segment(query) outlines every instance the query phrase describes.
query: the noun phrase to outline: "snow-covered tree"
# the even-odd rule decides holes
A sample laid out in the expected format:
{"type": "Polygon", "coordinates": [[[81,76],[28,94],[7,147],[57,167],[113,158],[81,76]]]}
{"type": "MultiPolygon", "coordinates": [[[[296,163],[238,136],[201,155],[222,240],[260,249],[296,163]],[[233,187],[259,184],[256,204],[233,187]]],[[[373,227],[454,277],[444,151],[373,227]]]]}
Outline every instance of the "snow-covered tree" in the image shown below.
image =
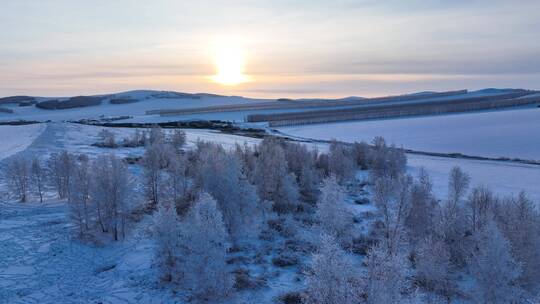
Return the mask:
{"type": "Polygon", "coordinates": [[[314,203],[317,201],[319,194],[319,186],[321,178],[320,174],[316,168],[314,163],[305,163],[302,167],[300,175],[298,179],[298,183],[300,194],[303,200],[309,203],[314,203]]]}
{"type": "Polygon", "coordinates": [[[186,199],[188,190],[188,165],[187,160],[185,156],[180,154],[176,154],[171,156],[167,166],[165,169],[164,184],[162,194],[166,200],[170,201],[175,204],[177,204],[182,201],[186,199]]]}
{"type": "Polygon", "coordinates": [[[408,275],[410,271],[407,258],[401,251],[392,252],[388,250],[388,247],[383,244],[377,244],[369,250],[366,261],[368,271],[365,279],[367,299],[367,303],[374,304],[402,303],[403,298],[402,291],[407,288],[408,282],[408,275]]]}
{"type": "Polygon", "coordinates": [[[257,159],[256,166],[253,176],[253,180],[258,190],[259,197],[264,200],[271,201],[275,204],[273,206],[275,211],[282,213],[290,212],[295,210],[298,202],[299,192],[294,174],[288,172],[288,168],[283,149],[276,140],[264,140],[259,147],[259,155],[257,159]]]}
{"type": "Polygon", "coordinates": [[[99,132],[98,136],[100,139],[99,145],[103,146],[104,147],[113,148],[117,146],[116,142],[115,135],[114,133],[107,129],[103,129],[99,132]]]}
{"type": "Polygon", "coordinates": [[[419,173],[418,180],[413,183],[411,187],[411,203],[410,210],[406,219],[406,224],[409,230],[409,235],[412,240],[417,240],[427,238],[432,233],[434,224],[433,221],[437,203],[432,191],[432,183],[426,171],[422,168],[419,173]]]}
{"type": "Polygon", "coordinates": [[[90,229],[91,210],[90,207],[91,182],[90,161],[86,155],[80,155],[73,167],[72,174],[70,181],[70,195],[68,198],[68,205],[70,209],[70,216],[79,229],[80,236],[90,229]]]}
{"type": "Polygon", "coordinates": [[[496,219],[502,232],[510,242],[513,255],[518,262],[522,265],[522,273],[519,279],[520,284],[532,292],[539,291],[540,281],[540,213],[534,203],[522,191],[518,196],[504,200],[496,213],[496,219]]]}
{"type": "Polygon", "coordinates": [[[40,159],[36,156],[32,157],[31,172],[31,181],[33,188],[34,192],[38,195],[40,199],[40,203],[43,203],[43,195],[45,190],[45,186],[47,178],[47,173],[40,159]]]}
{"type": "Polygon", "coordinates": [[[201,159],[200,176],[203,189],[210,194],[216,199],[226,227],[232,240],[236,243],[241,240],[249,239],[258,235],[260,225],[263,219],[263,208],[260,203],[255,187],[249,183],[248,179],[242,172],[242,167],[240,161],[235,154],[224,151],[220,146],[209,146],[206,152],[200,154],[201,159]]]}
{"type": "Polygon", "coordinates": [[[321,238],[321,244],[319,250],[312,257],[312,262],[310,271],[306,274],[306,281],[307,289],[304,295],[304,303],[309,304],[354,304],[360,302],[359,275],[356,270],[358,268],[353,261],[340,247],[332,236],[323,234],[321,238]]]}
{"type": "Polygon", "coordinates": [[[512,256],[510,244],[501,232],[493,220],[489,219],[477,232],[475,236],[477,249],[472,251],[472,257],[469,263],[470,269],[476,281],[474,295],[478,303],[492,304],[505,303],[512,303],[518,299],[520,291],[515,284],[520,275],[521,271],[521,267],[512,256]]]}
{"type": "Polygon", "coordinates": [[[231,273],[227,270],[226,255],[228,246],[227,241],[228,235],[220,212],[214,199],[204,192],[191,208],[186,216],[181,223],[180,228],[180,237],[179,242],[181,260],[179,269],[182,269],[183,275],[180,284],[185,290],[189,290],[194,298],[206,300],[216,300],[228,295],[232,291],[233,279],[231,273]]]}
{"type": "Polygon", "coordinates": [[[460,167],[455,167],[450,170],[448,189],[448,200],[449,204],[454,205],[458,204],[464,197],[469,187],[470,181],[470,177],[467,173],[463,172],[460,167]]]}
{"type": "Polygon", "coordinates": [[[356,162],[351,148],[343,144],[336,141],[332,141],[330,145],[329,154],[328,153],[329,161],[329,167],[330,173],[336,176],[337,180],[341,183],[346,183],[351,181],[354,179],[356,170],[356,162]]]}
{"type": "Polygon", "coordinates": [[[390,252],[396,252],[405,240],[406,236],[405,221],[410,211],[411,205],[411,194],[412,176],[405,175],[394,179],[386,177],[377,178],[373,187],[373,200],[375,205],[381,214],[383,227],[383,241],[390,252]]]}
{"type": "Polygon", "coordinates": [[[71,154],[65,150],[59,153],[52,153],[47,163],[48,170],[52,184],[58,194],[59,198],[63,199],[69,197],[69,189],[70,179],[75,161],[75,157],[71,154]]]}
{"type": "Polygon", "coordinates": [[[335,177],[332,176],[324,180],[319,199],[317,203],[317,217],[320,222],[321,228],[326,233],[335,236],[340,241],[346,241],[352,239],[353,217],[352,210],[347,205],[346,200],[345,202],[346,194],[345,189],[339,185],[335,177]]]}
{"type": "Polygon", "coordinates": [[[146,147],[146,149],[142,159],[142,163],[144,170],[144,188],[146,196],[150,203],[156,206],[159,205],[161,189],[162,191],[164,177],[163,170],[169,166],[170,160],[175,156],[171,146],[162,142],[161,135],[156,135],[162,133],[161,129],[153,128],[151,132],[156,133],[154,135],[153,143],[146,147]]]}
{"type": "Polygon", "coordinates": [[[156,246],[155,257],[156,263],[159,269],[159,276],[164,280],[178,283],[182,277],[182,269],[179,268],[181,259],[180,252],[180,220],[173,204],[168,202],[161,203],[155,216],[155,228],[156,246]]]}
{"type": "Polygon", "coordinates": [[[493,215],[494,207],[496,203],[496,199],[491,190],[484,186],[480,186],[473,189],[470,194],[467,202],[468,210],[468,216],[471,229],[473,232],[480,229],[485,223],[493,215]]]}
{"type": "Polygon", "coordinates": [[[437,292],[445,296],[449,296],[449,292],[454,288],[453,284],[449,275],[451,265],[450,262],[450,254],[445,243],[441,240],[438,240],[433,237],[423,239],[418,245],[415,258],[416,274],[416,281],[422,286],[428,290],[437,292]]]}
{"type": "Polygon", "coordinates": [[[166,139],[166,135],[165,134],[159,125],[155,125],[150,129],[149,134],[148,141],[150,145],[161,144],[165,143],[166,139]]]}
{"type": "Polygon", "coordinates": [[[373,178],[385,177],[395,179],[404,174],[405,172],[407,160],[405,155],[402,149],[399,149],[394,146],[387,146],[386,141],[381,137],[375,137],[372,143],[373,148],[370,154],[369,161],[370,173],[373,178]]]}
{"type": "Polygon", "coordinates": [[[121,237],[125,237],[125,228],[126,220],[129,210],[127,196],[129,189],[129,175],[126,166],[121,159],[116,158],[114,155],[99,156],[94,162],[92,168],[92,181],[91,196],[94,202],[98,216],[98,221],[103,231],[112,233],[114,240],[118,240],[121,237]]]}
{"type": "Polygon", "coordinates": [[[8,188],[16,195],[21,202],[26,202],[27,200],[30,188],[30,182],[31,174],[30,161],[24,157],[20,156],[15,156],[11,159],[10,159],[6,166],[5,173],[5,177],[7,181],[8,188]]]}
{"type": "Polygon", "coordinates": [[[183,130],[175,129],[170,136],[170,137],[169,141],[171,145],[176,151],[180,151],[183,146],[186,142],[186,134],[183,130]]]}

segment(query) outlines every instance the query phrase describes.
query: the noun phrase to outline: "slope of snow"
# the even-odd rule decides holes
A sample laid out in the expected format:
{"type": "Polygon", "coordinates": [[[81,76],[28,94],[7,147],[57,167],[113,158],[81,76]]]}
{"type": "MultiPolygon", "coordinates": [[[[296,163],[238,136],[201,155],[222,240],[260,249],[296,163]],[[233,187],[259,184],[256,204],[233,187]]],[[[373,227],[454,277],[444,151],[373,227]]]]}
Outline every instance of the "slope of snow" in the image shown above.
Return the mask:
{"type": "Polygon", "coordinates": [[[447,153],[460,153],[470,155],[490,157],[504,157],[540,160],[540,108],[526,108],[513,110],[482,112],[450,115],[418,117],[382,120],[363,121],[289,127],[279,128],[283,133],[301,137],[326,140],[335,139],[349,142],[360,141],[370,141],[377,136],[383,136],[387,141],[406,148],[421,151],[447,153]]]}
{"type": "MultiPolygon", "coordinates": [[[[108,117],[115,116],[131,116],[146,119],[145,111],[151,110],[168,109],[176,109],[187,108],[250,103],[267,102],[271,100],[257,99],[252,99],[240,97],[210,97],[204,96],[198,99],[190,98],[158,98],[152,97],[145,91],[137,92],[130,95],[118,95],[121,97],[134,97],[140,101],[127,104],[110,104],[108,100],[104,100],[101,105],[95,106],[57,110],[46,110],[37,108],[33,106],[29,107],[19,107],[13,104],[3,106],[12,109],[15,113],[0,113],[0,121],[19,120],[17,119],[45,121],[48,120],[54,121],[77,120],[86,118],[91,119],[96,119],[102,116],[108,117]]],[[[155,114],[149,117],[157,117],[155,114]]]]}
{"type": "Polygon", "coordinates": [[[422,167],[426,170],[433,182],[434,191],[439,199],[443,199],[447,198],[448,182],[449,171],[454,167],[459,166],[471,176],[471,187],[482,185],[488,186],[494,193],[505,196],[508,195],[517,195],[521,191],[525,191],[530,198],[540,206],[540,166],[496,161],[484,161],[464,159],[447,158],[408,154],[408,171],[416,177],[422,167]]]}
{"type": "Polygon", "coordinates": [[[44,130],[46,126],[45,124],[32,124],[30,125],[26,125],[14,126],[4,125],[0,126],[0,160],[6,158],[27,148],[44,130]]]}

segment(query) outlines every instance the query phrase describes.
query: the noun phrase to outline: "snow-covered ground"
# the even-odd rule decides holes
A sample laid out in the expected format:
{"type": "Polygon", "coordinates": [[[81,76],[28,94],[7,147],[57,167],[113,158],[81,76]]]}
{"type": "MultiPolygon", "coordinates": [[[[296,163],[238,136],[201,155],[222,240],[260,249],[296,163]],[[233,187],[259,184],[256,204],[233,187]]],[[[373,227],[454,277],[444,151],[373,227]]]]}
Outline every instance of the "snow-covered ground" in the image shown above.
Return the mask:
{"type": "Polygon", "coordinates": [[[119,94],[118,93],[116,98],[136,98],[139,102],[124,104],[110,104],[108,100],[104,100],[100,105],[81,108],[76,108],[57,110],[46,110],[34,107],[35,106],[20,107],[15,104],[6,104],[1,107],[12,109],[14,113],[0,113],[0,121],[19,120],[27,120],[48,121],[46,120],[58,121],[88,119],[97,119],[101,116],[109,117],[118,116],[133,116],[136,121],[154,121],[161,120],[166,121],[172,118],[162,119],[156,115],[146,116],[145,112],[149,110],[172,109],[177,109],[199,107],[266,102],[271,101],[266,99],[253,99],[233,96],[231,97],[222,96],[218,97],[212,97],[204,96],[198,99],[190,98],[160,98],[154,97],[155,91],[133,91],[119,94]]]}
{"type": "Polygon", "coordinates": [[[486,161],[452,158],[436,157],[420,155],[408,154],[408,168],[410,173],[416,176],[421,167],[425,169],[431,177],[435,192],[439,199],[445,199],[447,196],[449,171],[455,166],[459,166],[466,172],[471,175],[471,187],[482,185],[487,186],[496,193],[502,195],[516,195],[521,191],[525,191],[529,197],[533,200],[540,206],[540,166],[536,165],[529,165],[517,163],[494,161],[486,161]]]}
{"type": "Polygon", "coordinates": [[[377,136],[383,136],[387,141],[406,148],[419,151],[449,153],[460,153],[468,155],[491,157],[503,157],[540,160],[540,108],[526,108],[522,109],[461,114],[393,119],[310,125],[279,128],[284,133],[300,137],[326,140],[335,139],[349,142],[360,141],[370,141],[377,136]]]}
{"type": "Polygon", "coordinates": [[[45,129],[45,124],[33,124],[29,125],[25,125],[15,126],[4,125],[0,126],[0,160],[8,157],[27,148],[45,129]]]}

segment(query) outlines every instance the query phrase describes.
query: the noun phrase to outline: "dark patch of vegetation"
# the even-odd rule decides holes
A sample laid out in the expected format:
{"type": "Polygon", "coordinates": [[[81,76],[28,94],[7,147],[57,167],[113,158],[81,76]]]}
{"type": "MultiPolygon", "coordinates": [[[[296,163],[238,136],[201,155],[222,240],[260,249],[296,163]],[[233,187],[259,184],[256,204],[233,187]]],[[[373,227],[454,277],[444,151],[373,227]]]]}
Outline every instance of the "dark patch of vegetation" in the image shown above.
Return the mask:
{"type": "Polygon", "coordinates": [[[266,283],[264,279],[254,277],[249,274],[249,270],[245,269],[239,269],[234,272],[235,278],[235,282],[234,286],[236,290],[254,289],[262,287],[266,285],[266,283]]]}
{"type": "Polygon", "coordinates": [[[302,295],[298,292],[291,292],[284,294],[279,297],[280,302],[284,304],[302,304],[302,295]]]}
{"type": "MultiPolygon", "coordinates": [[[[0,125],[27,125],[31,124],[42,123],[39,121],[35,121],[21,120],[18,120],[14,121],[4,121],[0,122],[0,125]]],[[[48,122],[50,121],[45,121],[48,122]]]]}
{"type": "Polygon", "coordinates": [[[292,99],[288,98],[280,98],[276,100],[279,101],[284,102],[287,101],[294,101],[292,99]]]}
{"type": "Polygon", "coordinates": [[[44,101],[36,104],[36,107],[48,110],[65,109],[83,107],[95,106],[100,104],[105,99],[110,96],[75,96],[63,101],[56,99],[44,101]]]}
{"type": "Polygon", "coordinates": [[[138,102],[139,100],[131,98],[113,98],[112,100],[111,98],[109,102],[112,104],[126,104],[138,102]]]}
{"type": "Polygon", "coordinates": [[[178,92],[166,91],[161,91],[163,92],[158,92],[151,95],[149,95],[153,98],[166,99],[176,99],[180,98],[189,99],[200,99],[201,97],[200,95],[194,94],[178,92]]]}
{"type": "Polygon", "coordinates": [[[133,122],[117,123],[106,123],[96,120],[79,120],[70,122],[97,126],[108,127],[135,128],[151,128],[157,126],[165,129],[170,128],[208,129],[218,130],[224,133],[233,134],[257,138],[263,138],[268,136],[264,130],[255,128],[243,128],[236,126],[230,122],[215,120],[184,121],[152,123],[137,123],[133,122]]]}
{"type": "Polygon", "coordinates": [[[14,103],[31,102],[35,102],[35,98],[30,96],[8,96],[10,97],[6,97],[0,98],[0,104],[14,103]]]}
{"type": "Polygon", "coordinates": [[[284,267],[293,266],[298,264],[298,258],[294,256],[290,255],[282,254],[284,255],[281,255],[272,259],[272,262],[275,266],[280,267],[284,267]]]}

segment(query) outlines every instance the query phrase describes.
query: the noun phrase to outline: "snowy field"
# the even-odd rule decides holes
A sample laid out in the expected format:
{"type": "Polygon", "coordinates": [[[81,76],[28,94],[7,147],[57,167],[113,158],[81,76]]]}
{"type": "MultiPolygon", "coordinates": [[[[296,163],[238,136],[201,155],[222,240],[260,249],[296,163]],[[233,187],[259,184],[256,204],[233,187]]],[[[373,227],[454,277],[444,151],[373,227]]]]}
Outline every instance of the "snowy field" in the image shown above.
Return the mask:
{"type": "Polygon", "coordinates": [[[440,200],[447,198],[448,180],[448,176],[451,169],[456,166],[460,166],[464,171],[470,174],[472,187],[482,185],[488,186],[493,192],[504,196],[508,195],[517,194],[521,191],[525,191],[530,199],[534,200],[540,207],[540,166],[506,162],[494,161],[484,161],[465,159],[460,159],[408,154],[408,169],[411,174],[416,176],[422,167],[427,171],[432,180],[435,192],[440,200]]]}
{"type": "Polygon", "coordinates": [[[25,107],[19,107],[14,104],[7,104],[2,107],[12,109],[14,113],[0,113],[0,121],[19,120],[17,119],[45,121],[48,120],[55,121],[76,120],[88,118],[97,119],[101,116],[109,117],[116,116],[133,116],[136,121],[146,122],[149,119],[153,121],[164,121],[171,120],[171,118],[160,119],[157,115],[146,116],[145,112],[149,110],[190,108],[199,107],[266,102],[271,101],[266,99],[254,99],[239,97],[212,97],[204,96],[198,99],[190,98],[157,98],[153,96],[157,91],[132,91],[123,93],[117,94],[116,98],[133,98],[139,100],[138,102],[126,104],[110,104],[108,100],[104,100],[100,105],[81,108],[77,108],[57,110],[48,110],[37,108],[33,106],[25,107]]]}
{"type": "Polygon", "coordinates": [[[450,115],[381,120],[337,123],[279,128],[283,133],[306,138],[330,140],[335,139],[349,142],[360,141],[370,141],[377,136],[383,136],[387,141],[406,148],[419,151],[449,153],[460,153],[468,155],[491,157],[506,157],[536,160],[540,160],[540,108],[527,108],[522,109],[450,115]]]}
{"type": "Polygon", "coordinates": [[[0,160],[8,157],[27,148],[45,129],[45,124],[33,124],[31,125],[12,126],[4,125],[0,126],[0,160]]]}

